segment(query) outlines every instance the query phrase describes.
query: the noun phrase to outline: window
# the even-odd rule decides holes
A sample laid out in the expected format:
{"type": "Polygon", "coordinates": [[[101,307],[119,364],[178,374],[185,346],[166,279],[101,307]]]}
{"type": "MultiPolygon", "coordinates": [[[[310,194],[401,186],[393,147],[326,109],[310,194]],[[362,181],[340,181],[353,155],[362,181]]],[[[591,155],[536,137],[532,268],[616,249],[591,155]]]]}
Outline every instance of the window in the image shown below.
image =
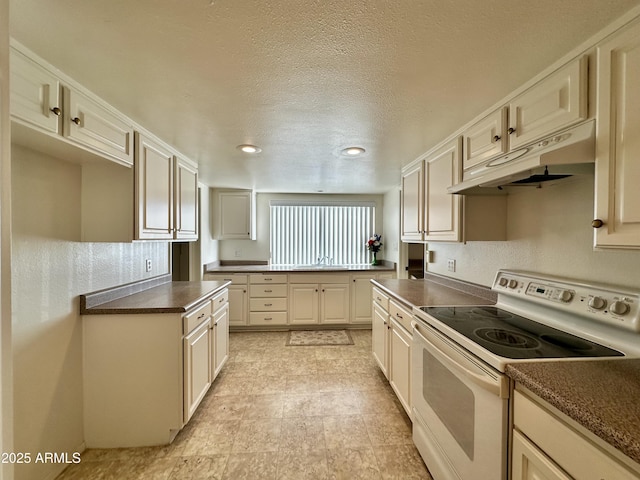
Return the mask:
{"type": "Polygon", "coordinates": [[[304,204],[272,201],[270,206],[271,254],[272,265],[311,265],[319,262],[338,265],[361,265],[369,263],[369,254],[365,247],[365,243],[374,232],[375,214],[375,205],[369,202],[342,204],[304,204]]]}

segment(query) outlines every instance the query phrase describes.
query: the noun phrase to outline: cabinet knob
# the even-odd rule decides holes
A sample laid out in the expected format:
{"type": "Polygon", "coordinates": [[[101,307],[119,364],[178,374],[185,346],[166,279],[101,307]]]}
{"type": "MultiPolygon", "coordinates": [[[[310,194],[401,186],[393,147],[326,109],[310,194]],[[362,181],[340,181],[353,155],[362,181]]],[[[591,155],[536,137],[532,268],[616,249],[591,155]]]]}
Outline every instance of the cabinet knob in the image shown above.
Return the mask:
{"type": "Polygon", "coordinates": [[[602,227],[605,223],[600,219],[594,219],[591,223],[592,227],[597,229],[602,227]]]}
{"type": "Polygon", "coordinates": [[[75,117],[70,120],[77,125],[80,125],[81,121],[79,117],[75,117]]]}
{"type": "Polygon", "coordinates": [[[500,140],[501,138],[502,137],[498,135],[494,135],[492,139],[494,143],[500,140]]]}
{"type": "Polygon", "coordinates": [[[53,107],[53,108],[49,110],[57,116],[60,116],[62,112],[60,108],[58,107],[53,107]]]}
{"type": "Polygon", "coordinates": [[[516,129],[512,127],[509,127],[508,129],[508,133],[511,134],[515,133],[516,131],[516,129]]]}

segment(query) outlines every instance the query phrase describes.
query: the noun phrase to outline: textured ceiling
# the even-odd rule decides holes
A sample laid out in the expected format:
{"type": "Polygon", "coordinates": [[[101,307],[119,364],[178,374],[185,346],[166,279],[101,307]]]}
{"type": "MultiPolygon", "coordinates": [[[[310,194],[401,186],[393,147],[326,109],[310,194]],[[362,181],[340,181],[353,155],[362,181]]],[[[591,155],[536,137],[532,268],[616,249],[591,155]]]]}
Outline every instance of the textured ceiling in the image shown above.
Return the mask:
{"type": "Polygon", "coordinates": [[[254,188],[259,191],[367,193],[384,192],[398,184],[401,168],[640,2],[640,0],[541,0],[531,1],[463,0],[113,0],[11,0],[11,35],[48,61],[200,164],[201,181],[212,186],[254,188]],[[367,153],[361,158],[346,159],[339,150],[352,145],[363,146],[367,153]],[[234,148],[243,142],[259,145],[264,151],[251,158],[234,148]]]}

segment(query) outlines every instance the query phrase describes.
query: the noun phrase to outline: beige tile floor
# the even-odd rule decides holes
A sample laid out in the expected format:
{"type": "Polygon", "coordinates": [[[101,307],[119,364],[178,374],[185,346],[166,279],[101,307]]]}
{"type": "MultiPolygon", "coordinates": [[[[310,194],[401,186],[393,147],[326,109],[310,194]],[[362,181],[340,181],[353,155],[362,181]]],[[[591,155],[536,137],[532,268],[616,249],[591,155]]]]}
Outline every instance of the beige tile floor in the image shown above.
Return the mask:
{"type": "Polygon", "coordinates": [[[244,332],[230,334],[230,358],[189,424],[182,430],[171,446],[122,449],[90,449],[83,453],[81,464],[71,466],[56,480],[140,479],[151,480],[258,479],[346,479],[432,479],[411,440],[411,423],[371,356],[371,331],[352,331],[353,346],[285,346],[287,332],[244,332]]]}

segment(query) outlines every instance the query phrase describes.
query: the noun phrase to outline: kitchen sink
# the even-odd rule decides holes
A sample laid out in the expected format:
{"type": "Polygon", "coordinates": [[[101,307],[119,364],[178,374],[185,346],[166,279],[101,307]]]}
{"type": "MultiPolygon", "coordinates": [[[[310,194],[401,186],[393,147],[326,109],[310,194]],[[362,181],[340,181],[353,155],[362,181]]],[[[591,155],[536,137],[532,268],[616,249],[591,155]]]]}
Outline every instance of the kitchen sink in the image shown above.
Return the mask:
{"type": "Polygon", "coordinates": [[[328,265],[320,264],[322,265],[315,264],[310,265],[298,265],[294,266],[294,270],[345,270],[349,267],[342,265],[328,265]]]}

